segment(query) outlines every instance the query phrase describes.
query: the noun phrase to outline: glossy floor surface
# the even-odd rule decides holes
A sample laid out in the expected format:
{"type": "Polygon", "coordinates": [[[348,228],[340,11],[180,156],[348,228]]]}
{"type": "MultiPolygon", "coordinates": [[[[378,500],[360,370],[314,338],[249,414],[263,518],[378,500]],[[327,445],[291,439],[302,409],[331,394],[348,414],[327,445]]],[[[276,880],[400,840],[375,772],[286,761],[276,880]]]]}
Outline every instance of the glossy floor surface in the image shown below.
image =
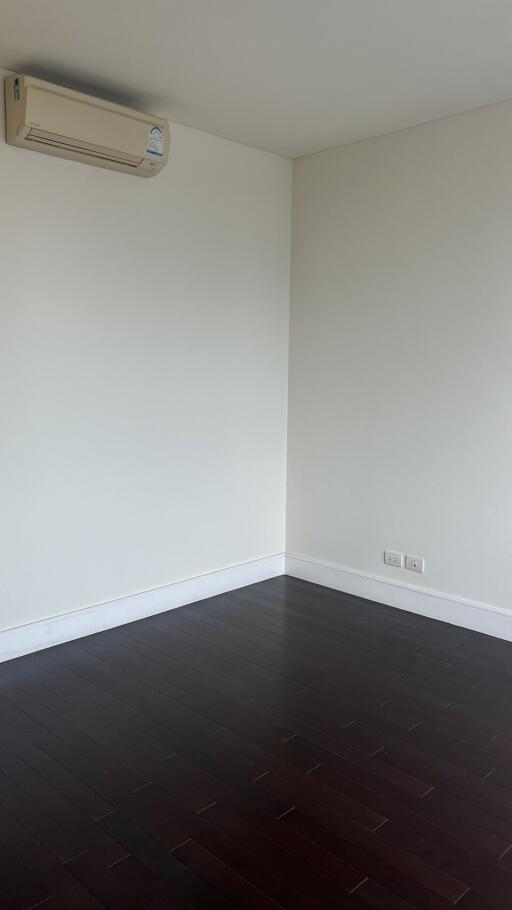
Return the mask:
{"type": "Polygon", "coordinates": [[[171,612],[0,665],[0,908],[84,909],[230,908],[242,910],[354,908],[479,910],[512,908],[512,645],[283,576],[171,612]]]}

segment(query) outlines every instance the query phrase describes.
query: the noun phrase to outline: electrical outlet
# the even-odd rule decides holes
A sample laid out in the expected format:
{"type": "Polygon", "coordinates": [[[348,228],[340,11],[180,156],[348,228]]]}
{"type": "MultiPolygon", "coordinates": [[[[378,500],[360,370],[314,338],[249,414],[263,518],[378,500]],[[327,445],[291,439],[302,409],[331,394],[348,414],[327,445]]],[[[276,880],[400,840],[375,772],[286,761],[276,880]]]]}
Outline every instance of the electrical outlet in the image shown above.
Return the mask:
{"type": "Polygon", "coordinates": [[[386,565],[402,568],[403,564],[403,555],[400,551],[386,550],[384,552],[384,561],[386,565]]]}
{"type": "Polygon", "coordinates": [[[421,573],[423,573],[425,568],[425,562],[424,558],[418,556],[410,555],[406,555],[405,560],[405,567],[410,570],[421,573]]]}

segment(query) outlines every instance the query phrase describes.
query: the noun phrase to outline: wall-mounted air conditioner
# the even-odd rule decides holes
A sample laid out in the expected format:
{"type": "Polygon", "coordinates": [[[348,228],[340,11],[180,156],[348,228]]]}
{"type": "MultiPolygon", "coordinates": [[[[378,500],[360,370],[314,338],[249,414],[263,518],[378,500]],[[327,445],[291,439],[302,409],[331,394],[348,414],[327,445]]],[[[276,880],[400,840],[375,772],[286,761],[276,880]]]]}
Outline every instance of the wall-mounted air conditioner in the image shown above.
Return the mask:
{"type": "Polygon", "coordinates": [[[113,103],[28,76],[12,75],[5,79],[6,119],[6,137],[9,144],[139,176],[150,177],[162,170],[168,158],[170,135],[168,122],[148,114],[143,114],[113,103]]]}

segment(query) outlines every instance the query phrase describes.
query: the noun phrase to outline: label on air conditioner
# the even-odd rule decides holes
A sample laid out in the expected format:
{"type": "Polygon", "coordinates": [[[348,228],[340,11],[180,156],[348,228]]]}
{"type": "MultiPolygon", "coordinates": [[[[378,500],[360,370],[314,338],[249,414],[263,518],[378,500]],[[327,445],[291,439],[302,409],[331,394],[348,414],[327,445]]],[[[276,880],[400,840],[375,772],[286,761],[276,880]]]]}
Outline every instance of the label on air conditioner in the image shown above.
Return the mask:
{"type": "Polygon", "coordinates": [[[163,131],[157,126],[150,128],[147,145],[147,153],[155,157],[163,158],[165,137],[163,131]]]}

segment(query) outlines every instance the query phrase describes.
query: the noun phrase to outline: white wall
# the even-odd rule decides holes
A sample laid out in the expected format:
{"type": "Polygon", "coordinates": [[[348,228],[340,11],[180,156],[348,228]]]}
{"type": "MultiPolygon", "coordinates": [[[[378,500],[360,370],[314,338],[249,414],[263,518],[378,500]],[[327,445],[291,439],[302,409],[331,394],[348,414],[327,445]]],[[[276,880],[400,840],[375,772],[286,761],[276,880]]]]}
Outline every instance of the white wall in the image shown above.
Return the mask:
{"type": "Polygon", "coordinates": [[[289,552],[512,610],[512,103],[505,103],[301,159],[295,163],[292,271],[287,542],[289,552]],[[425,575],[383,567],[383,551],[386,546],[426,557],[425,575]]]}
{"type": "Polygon", "coordinates": [[[174,126],[170,165],[160,176],[147,181],[10,147],[0,140],[0,397],[1,431],[0,456],[0,629],[9,628],[284,550],[284,519],[291,164],[286,160],[180,126],[174,126]]]}
{"type": "MultiPolygon", "coordinates": [[[[141,180],[0,145],[0,631],[284,551],[291,163],[283,159],[175,125],[170,166],[154,180],[141,180]]],[[[289,422],[287,552],[512,610],[510,559],[512,500],[512,102],[300,159],[294,166],[292,293],[289,422]],[[384,546],[424,555],[425,575],[383,567],[384,546]]]]}

